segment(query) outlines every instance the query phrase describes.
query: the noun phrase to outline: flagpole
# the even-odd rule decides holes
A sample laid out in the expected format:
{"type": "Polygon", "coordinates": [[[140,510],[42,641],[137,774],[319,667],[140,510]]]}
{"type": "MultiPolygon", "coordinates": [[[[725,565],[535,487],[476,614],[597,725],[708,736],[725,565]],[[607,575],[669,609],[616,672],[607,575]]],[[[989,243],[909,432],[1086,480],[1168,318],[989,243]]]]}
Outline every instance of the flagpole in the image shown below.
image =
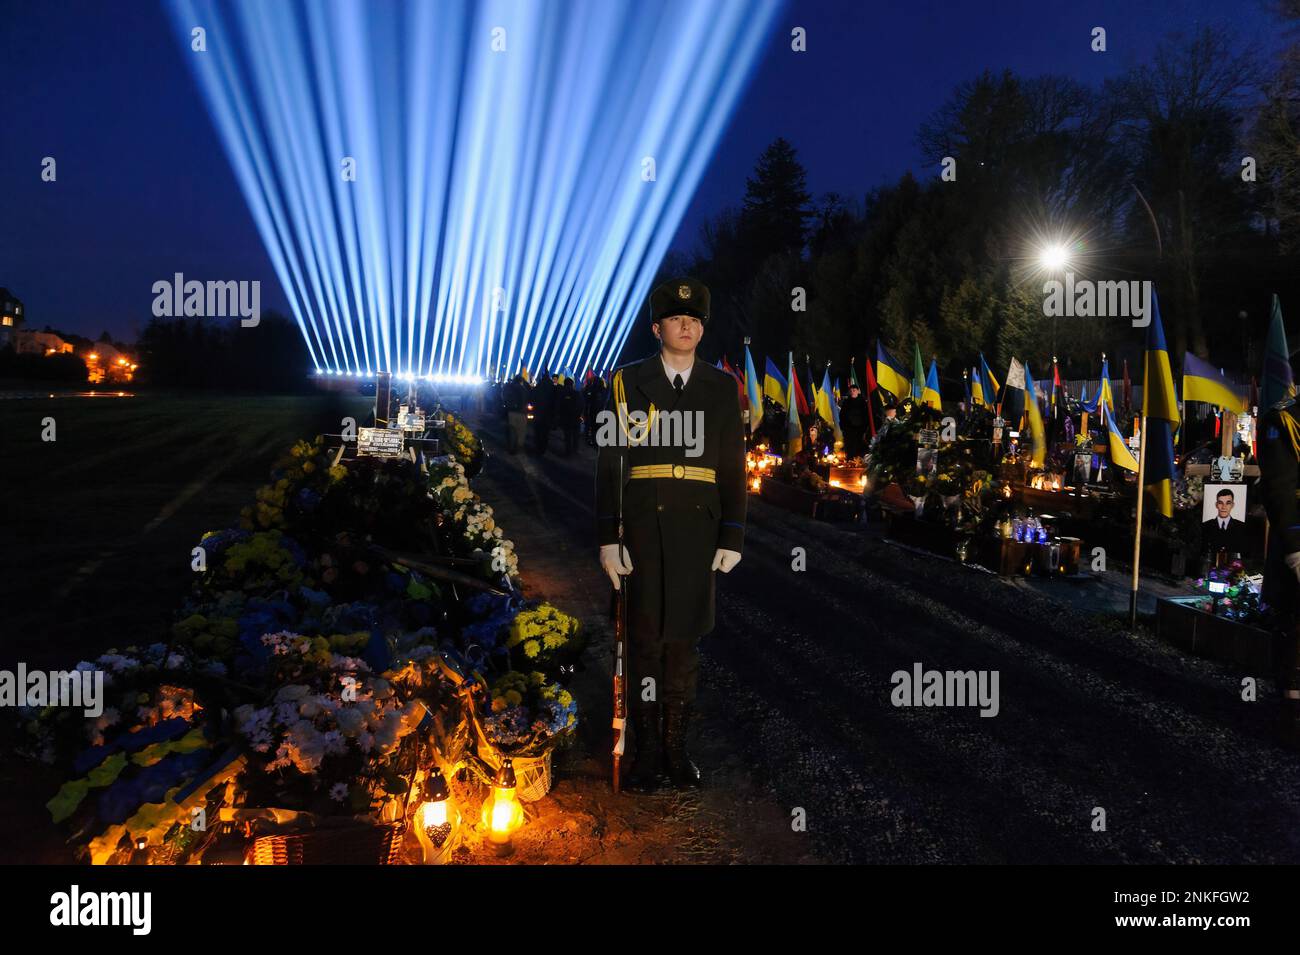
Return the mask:
{"type": "Polygon", "coordinates": [[[1145,457],[1147,430],[1147,417],[1142,415],[1139,436],[1139,447],[1137,489],[1136,524],[1133,559],[1132,580],[1130,598],[1130,630],[1136,629],[1136,622],[1139,586],[1142,516],[1144,495],[1145,457]]]}

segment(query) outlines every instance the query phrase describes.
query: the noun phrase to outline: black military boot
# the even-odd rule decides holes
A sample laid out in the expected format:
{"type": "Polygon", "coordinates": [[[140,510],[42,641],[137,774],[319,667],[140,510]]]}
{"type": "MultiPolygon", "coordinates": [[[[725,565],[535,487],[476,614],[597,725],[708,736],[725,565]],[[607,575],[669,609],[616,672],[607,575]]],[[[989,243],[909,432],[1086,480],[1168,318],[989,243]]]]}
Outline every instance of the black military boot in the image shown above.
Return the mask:
{"type": "Polygon", "coordinates": [[[633,793],[653,793],[664,784],[662,762],[662,739],[660,727],[661,716],[660,707],[657,702],[636,701],[630,708],[629,714],[635,739],[635,758],[623,788],[633,793]]]}
{"type": "Polygon", "coordinates": [[[688,702],[680,700],[671,700],[665,704],[664,737],[664,750],[668,774],[675,788],[698,788],[701,784],[701,773],[689,756],[686,749],[686,739],[690,724],[691,706],[688,702]]]}

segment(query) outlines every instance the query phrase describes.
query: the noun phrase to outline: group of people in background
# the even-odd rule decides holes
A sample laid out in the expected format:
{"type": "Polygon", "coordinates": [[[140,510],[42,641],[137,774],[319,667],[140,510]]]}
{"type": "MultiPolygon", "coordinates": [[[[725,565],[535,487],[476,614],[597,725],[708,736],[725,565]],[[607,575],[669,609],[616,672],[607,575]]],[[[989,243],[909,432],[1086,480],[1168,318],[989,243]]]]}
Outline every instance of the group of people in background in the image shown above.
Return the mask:
{"type": "MultiPolygon", "coordinates": [[[[604,381],[599,375],[589,374],[580,392],[572,378],[559,374],[542,373],[532,380],[522,372],[507,380],[495,382],[490,386],[494,405],[505,419],[507,426],[507,447],[510,454],[517,454],[527,448],[531,430],[531,450],[538,455],[546,455],[555,431],[561,431],[563,456],[572,456],[577,449],[583,421],[594,422],[597,414],[605,405],[607,389],[604,381]]],[[[595,429],[587,426],[586,438],[588,445],[595,446],[595,429]]]]}

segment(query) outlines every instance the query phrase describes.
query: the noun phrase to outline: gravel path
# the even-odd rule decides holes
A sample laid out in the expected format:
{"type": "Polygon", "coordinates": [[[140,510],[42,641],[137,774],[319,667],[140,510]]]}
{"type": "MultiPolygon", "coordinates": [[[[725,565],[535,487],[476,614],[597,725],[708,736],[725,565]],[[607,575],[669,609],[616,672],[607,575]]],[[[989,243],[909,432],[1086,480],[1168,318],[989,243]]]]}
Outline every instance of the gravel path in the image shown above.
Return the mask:
{"type": "MultiPolygon", "coordinates": [[[[1077,603],[894,547],[863,526],[823,525],[752,499],[744,560],[719,586],[719,627],[705,639],[696,758],[711,780],[700,800],[715,829],[709,860],[876,862],[1147,863],[1300,862],[1300,759],[1269,742],[1270,703],[1240,700],[1241,677],[1259,677],[1261,700],[1272,698],[1265,674],[1245,673],[1182,654],[1144,634],[1132,636],[1108,619],[1079,612],[1077,603]],[[924,669],[998,671],[1000,710],[990,719],[975,708],[892,706],[891,673],[924,669]],[[795,547],[805,548],[806,570],[791,569],[795,547]],[[1105,810],[1105,831],[1093,831],[1096,808],[1105,810]],[[806,816],[806,833],[783,823],[806,816]]],[[[577,687],[586,708],[585,732],[566,772],[594,780],[605,772],[600,755],[608,744],[608,587],[595,561],[591,497],[594,453],[584,445],[574,459],[503,454],[494,422],[484,422],[492,458],[476,484],[518,543],[529,589],[582,616],[595,636],[590,668],[577,687]]]]}

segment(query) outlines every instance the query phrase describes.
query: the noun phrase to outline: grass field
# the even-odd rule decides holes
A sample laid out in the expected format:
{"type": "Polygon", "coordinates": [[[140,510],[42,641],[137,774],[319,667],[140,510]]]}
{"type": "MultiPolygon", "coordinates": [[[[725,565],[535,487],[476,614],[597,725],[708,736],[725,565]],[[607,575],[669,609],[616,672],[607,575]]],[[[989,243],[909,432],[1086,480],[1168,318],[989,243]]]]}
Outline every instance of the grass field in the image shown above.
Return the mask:
{"type": "Polygon", "coordinates": [[[141,396],[128,398],[60,398],[0,401],[0,434],[5,439],[0,478],[6,516],[0,529],[0,602],[4,609],[0,633],[0,669],[22,659],[30,666],[67,666],[110,647],[163,640],[189,584],[190,551],[204,531],[233,525],[278,456],[299,438],[340,430],[341,417],[352,414],[363,425],[370,405],[366,398],[141,396]],[[42,441],[42,421],[53,417],[56,441],[42,441]]]}

